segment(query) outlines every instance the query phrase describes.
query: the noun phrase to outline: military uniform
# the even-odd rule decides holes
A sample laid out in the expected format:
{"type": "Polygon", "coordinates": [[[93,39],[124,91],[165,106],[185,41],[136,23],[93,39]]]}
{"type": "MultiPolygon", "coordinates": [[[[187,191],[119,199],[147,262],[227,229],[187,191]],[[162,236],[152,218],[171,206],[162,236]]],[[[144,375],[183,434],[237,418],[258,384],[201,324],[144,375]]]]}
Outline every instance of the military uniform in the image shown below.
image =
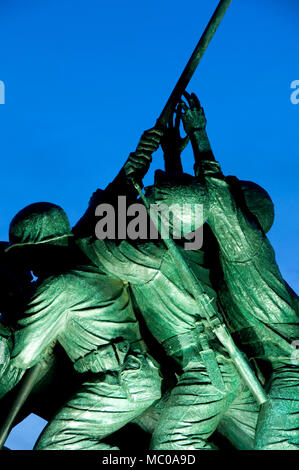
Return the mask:
{"type": "MultiPolygon", "coordinates": [[[[16,216],[11,225],[11,247],[17,250],[32,246],[42,246],[49,242],[55,244],[69,239],[69,246],[73,245],[74,257],[71,268],[59,271],[59,261],[54,271],[40,277],[36,290],[25,310],[23,318],[19,320],[14,337],[14,346],[9,364],[10,370],[24,371],[42,359],[48,348],[57,342],[61,344],[73,363],[75,368],[86,380],[48,424],[36,444],[36,449],[109,449],[109,445],[102,442],[104,438],[120,428],[143,412],[161,396],[161,378],[157,364],[148,354],[142,340],[127,286],[119,278],[106,275],[83,256],[83,264],[78,263],[82,253],[76,245],[76,240],[70,229],[66,214],[56,205],[45,203],[39,203],[27,207],[16,216]]],[[[89,234],[94,232],[93,214],[88,211],[73,230],[77,234],[89,234]]],[[[115,188],[111,184],[105,192],[97,192],[93,199],[107,202],[111,194],[115,196],[115,188]]],[[[115,180],[118,191],[122,187],[119,183],[125,179],[121,176],[115,180]]]]}
{"type": "MultiPolygon", "coordinates": [[[[130,283],[133,295],[150,331],[165,349],[168,355],[172,356],[179,367],[180,378],[162,412],[152,439],[151,448],[163,450],[205,449],[214,447],[208,440],[222,420],[226,423],[223,428],[237,424],[239,438],[233,441],[242,448],[250,448],[254,434],[258,407],[250,392],[242,382],[239,375],[231,361],[211,331],[206,346],[199,340],[203,335],[201,305],[194,298],[188,287],[182,283],[180,273],[163,242],[155,242],[142,241],[131,243],[124,241],[117,243],[107,240],[96,240],[92,237],[80,240],[80,247],[98,268],[108,275],[116,276],[130,283]],[[214,361],[204,361],[206,350],[211,347],[214,351],[214,361]]],[[[208,271],[204,264],[204,253],[187,251],[179,247],[210,299],[216,309],[216,294],[211,285],[208,271]]]]}
{"type": "Polygon", "coordinates": [[[8,246],[8,242],[0,242],[0,399],[9,392],[22,377],[25,371],[10,368],[9,365],[11,349],[13,345],[12,341],[13,331],[16,325],[17,319],[22,313],[30,288],[31,274],[25,270],[20,269],[4,254],[8,246]]]}
{"type": "Polygon", "coordinates": [[[299,449],[299,367],[292,359],[293,351],[292,342],[299,338],[298,298],[284,281],[277,265],[274,252],[265,234],[270,227],[266,220],[267,212],[259,219],[249,210],[242,195],[241,185],[237,179],[224,179],[218,163],[214,161],[204,161],[199,165],[198,174],[204,176],[209,195],[210,207],[208,222],[219,244],[219,255],[223,276],[219,289],[219,296],[236,340],[247,353],[261,365],[261,369],[266,371],[270,367],[270,373],[267,379],[268,402],[262,407],[258,422],[255,449],[299,449]]]}
{"type": "Polygon", "coordinates": [[[6,395],[19,381],[22,377],[25,371],[20,369],[10,367],[10,356],[12,344],[11,343],[12,331],[8,328],[6,328],[0,324],[0,399],[6,395]]]}
{"type": "Polygon", "coordinates": [[[116,279],[111,279],[97,270],[82,266],[59,275],[51,276],[41,282],[27,307],[24,317],[19,323],[19,328],[15,335],[15,346],[12,353],[11,365],[22,370],[31,367],[42,358],[46,347],[54,341],[58,341],[62,345],[78,372],[86,374],[82,385],[66,403],[44,430],[36,445],[36,449],[104,449],[109,447],[100,441],[144,411],[156,400],[160,397],[160,379],[157,366],[146,352],[128,294],[122,282],[116,279]]]}

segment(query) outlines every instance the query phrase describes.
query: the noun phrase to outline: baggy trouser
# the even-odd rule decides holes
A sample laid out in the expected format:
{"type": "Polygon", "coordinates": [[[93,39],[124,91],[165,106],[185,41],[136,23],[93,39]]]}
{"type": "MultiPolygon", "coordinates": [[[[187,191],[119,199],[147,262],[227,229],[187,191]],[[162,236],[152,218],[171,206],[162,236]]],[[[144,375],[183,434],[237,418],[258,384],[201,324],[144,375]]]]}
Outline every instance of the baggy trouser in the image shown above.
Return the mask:
{"type": "Polygon", "coordinates": [[[274,365],[271,377],[267,386],[269,400],[262,406],[257,425],[255,445],[256,450],[299,450],[299,365],[287,364],[281,363],[274,365]]]}
{"type": "Polygon", "coordinates": [[[129,353],[121,372],[107,372],[101,375],[95,374],[89,379],[84,382],[80,388],[45,428],[35,446],[35,450],[93,450],[116,449],[101,441],[106,437],[118,430],[149,408],[161,395],[161,379],[158,368],[150,356],[144,353],[129,353]]]}
{"type": "Polygon", "coordinates": [[[217,353],[217,360],[225,386],[222,390],[215,387],[212,383],[205,366],[201,361],[190,363],[181,376],[176,386],[172,391],[164,408],[157,426],[153,434],[151,445],[151,450],[191,450],[212,449],[216,448],[208,440],[223,421],[223,432],[227,424],[231,430],[234,422],[236,432],[234,438],[236,444],[239,436],[246,436],[246,443],[240,448],[250,448],[249,442],[253,442],[258,415],[259,407],[248,389],[243,383],[231,360],[217,353]]]}

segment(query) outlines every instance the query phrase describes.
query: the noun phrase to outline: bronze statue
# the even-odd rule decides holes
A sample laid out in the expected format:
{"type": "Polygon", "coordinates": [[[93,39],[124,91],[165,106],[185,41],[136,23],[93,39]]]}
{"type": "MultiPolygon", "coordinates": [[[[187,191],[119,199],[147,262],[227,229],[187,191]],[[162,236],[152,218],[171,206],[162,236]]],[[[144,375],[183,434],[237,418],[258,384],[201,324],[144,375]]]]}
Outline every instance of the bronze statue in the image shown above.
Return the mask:
{"type": "MultiPolygon", "coordinates": [[[[56,342],[60,343],[73,363],[76,371],[84,376],[82,384],[46,427],[36,445],[36,449],[110,449],[109,445],[102,442],[103,438],[120,428],[146,410],[160,395],[160,379],[158,366],[146,351],[133,310],[127,286],[119,279],[108,276],[91,263],[78,246],[78,239],[71,231],[66,214],[60,207],[49,203],[37,203],[26,207],[16,215],[10,226],[10,252],[17,251],[20,264],[30,268],[39,279],[36,289],[25,309],[24,317],[19,320],[14,336],[14,343],[9,364],[10,370],[25,370],[32,367],[51,356],[53,346],[56,342]]],[[[160,131],[150,130],[141,139],[135,154],[131,155],[118,176],[108,189],[100,194],[101,200],[108,199],[113,185],[112,195],[126,187],[127,172],[139,178],[138,170],[148,166],[151,154],[159,144],[160,131]]],[[[79,225],[86,235],[88,212],[79,225]]],[[[89,236],[94,232],[93,217],[89,226],[89,236]]]]}
{"type": "MultiPolygon", "coordinates": [[[[184,91],[231,1],[221,0],[215,12],[154,127],[145,133],[117,177],[104,191],[98,189],[92,196],[87,211],[72,230],[61,207],[48,203],[31,204],[18,213],[10,224],[10,245],[6,249],[8,257],[23,274],[32,271],[39,278],[28,300],[24,292],[18,297],[23,301],[12,324],[0,326],[2,362],[0,366],[0,398],[8,395],[24,376],[19,392],[0,433],[2,445],[16,416],[31,392],[33,402],[46,383],[58,384],[52,374],[57,367],[69,385],[61,399],[44,408],[49,422],[36,444],[35,449],[118,449],[105,438],[134,420],[153,433],[150,448],[156,450],[189,450],[214,449],[215,432],[220,432],[238,449],[297,449],[299,444],[298,422],[299,402],[299,365],[292,360],[292,342],[299,339],[298,298],[281,276],[273,250],[266,236],[273,222],[274,212],[270,196],[256,184],[224,176],[214,157],[206,132],[206,118],[197,97],[184,91]],[[120,231],[114,229],[107,238],[98,236],[98,220],[104,206],[117,210],[119,197],[125,197],[127,205],[138,204],[144,211],[147,228],[138,238],[123,230],[123,219],[118,219],[120,231]],[[160,143],[164,152],[166,172],[156,172],[154,185],[142,192],[142,180],[160,143]],[[150,354],[175,369],[177,379],[160,402],[162,377],[157,363],[150,354]],[[195,177],[183,173],[181,153],[190,139],[195,159],[195,177]],[[190,237],[175,220],[184,223],[188,221],[191,234],[203,233],[203,247],[185,248],[190,237]],[[166,221],[170,237],[165,236],[164,214],[151,213],[151,203],[171,207],[173,218],[166,221]],[[203,211],[186,214],[183,207],[186,203],[195,209],[200,205],[203,211]],[[178,130],[182,121],[187,136],[182,139],[178,130]],[[140,327],[150,339],[145,343],[140,327]],[[162,236],[152,237],[152,228],[162,236]],[[183,94],[188,104],[180,98],[183,94]]],[[[22,413],[31,409],[30,399],[22,413]]]]}
{"type": "MultiPolygon", "coordinates": [[[[299,409],[298,390],[299,366],[292,361],[292,342],[299,337],[298,310],[298,297],[284,281],[275,260],[274,252],[265,234],[271,227],[274,215],[272,202],[266,192],[260,187],[249,182],[242,182],[232,177],[223,178],[219,165],[214,158],[205,129],[206,121],[203,110],[196,96],[185,94],[190,107],[181,102],[181,107],[185,112],[179,111],[186,131],[193,146],[195,158],[195,172],[198,179],[198,201],[206,205],[206,200],[202,198],[202,184],[207,188],[208,202],[206,210],[208,224],[216,238],[220,265],[214,278],[214,285],[218,293],[220,307],[226,318],[230,329],[243,351],[257,364],[265,377],[268,400],[262,405],[257,424],[254,449],[297,449],[299,436],[297,417],[299,409]]],[[[164,193],[161,202],[174,202],[175,198],[164,193]]],[[[193,185],[190,188],[190,200],[194,200],[196,192],[193,185]]],[[[217,263],[214,256],[214,270],[217,263]]],[[[158,428],[164,425],[160,422],[158,428]]]]}
{"type": "MultiPolygon", "coordinates": [[[[194,149],[195,159],[195,172],[200,182],[204,181],[209,195],[209,211],[208,222],[217,240],[219,248],[219,257],[223,275],[219,292],[220,299],[231,327],[240,344],[244,344],[249,355],[261,364],[270,366],[265,374],[269,401],[262,406],[257,425],[255,449],[297,449],[299,444],[298,422],[299,402],[299,366],[292,362],[292,342],[299,338],[298,307],[298,298],[284,281],[277,265],[274,252],[266,236],[273,222],[273,208],[269,196],[256,186],[240,182],[235,178],[224,178],[219,165],[214,159],[205,130],[205,120],[203,111],[195,95],[187,96],[190,108],[183,106],[186,114],[181,114],[185,129],[190,137],[194,149]],[[252,192],[251,201],[247,203],[252,192]]],[[[266,367],[261,365],[262,372],[266,367]]]]}

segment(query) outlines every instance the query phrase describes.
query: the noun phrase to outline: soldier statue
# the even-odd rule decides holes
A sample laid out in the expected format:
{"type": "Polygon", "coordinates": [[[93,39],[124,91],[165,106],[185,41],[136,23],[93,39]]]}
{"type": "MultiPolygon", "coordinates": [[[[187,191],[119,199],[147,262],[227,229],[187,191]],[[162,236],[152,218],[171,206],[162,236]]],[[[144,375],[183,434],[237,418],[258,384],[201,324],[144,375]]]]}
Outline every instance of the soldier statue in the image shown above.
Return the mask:
{"type": "MultiPolygon", "coordinates": [[[[148,353],[140,333],[139,326],[134,313],[128,287],[120,278],[109,276],[92,263],[81,248],[84,244],[77,234],[81,231],[88,239],[94,232],[93,216],[88,211],[76,228],[76,236],[72,233],[66,214],[59,206],[49,203],[37,203],[26,207],[15,216],[10,225],[10,244],[8,251],[17,255],[20,266],[26,267],[38,277],[38,284],[33,294],[25,307],[24,315],[19,319],[13,335],[13,345],[5,375],[11,375],[12,371],[23,371],[50,357],[55,343],[60,343],[73,363],[75,370],[83,376],[82,384],[45,428],[36,445],[35,449],[111,449],[110,444],[104,444],[103,439],[140,415],[161,396],[161,379],[158,366],[148,353]]],[[[137,178],[142,178],[144,169],[148,166],[152,152],[159,146],[160,131],[153,129],[143,135],[135,152],[130,157],[117,177],[106,190],[97,194],[101,201],[112,202],[116,193],[123,195],[132,190],[127,184],[127,172],[137,178]]],[[[5,376],[2,376],[1,389],[5,386],[5,376]]]]}
{"type": "MultiPolygon", "coordinates": [[[[293,358],[293,342],[299,339],[298,306],[298,297],[283,279],[276,262],[274,252],[266,236],[272,225],[274,213],[272,201],[266,191],[254,183],[241,181],[234,177],[224,177],[219,164],[215,161],[206,132],[206,121],[203,110],[196,96],[185,93],[189,106],[182,102],[179,111],[185,130],[191,141],[195,158],[195,172],[198,183],[198,191],[197,195],[194,183],[185,188],[184,195],[186,201],[188,189],[190,193],[189,200],[193,202],[196,197],[199,203],[204,204],[207,222],[217,241],[211,269],[214,287],[218,294],[219,305],[226,318],[231,331],[240,347],[257,366],[264,377],[268,400],[261,408],[258,418],[254,448],[261,450],[269,449],[274,450],[298,449],[299,441],[298,423],[299,403],[299,365],[293,358]]],[[[171,204],[175,202],[177,189],[168,184],[157,196],[160,202],[171,204]]],[[[169,417],[166,412],[160,421],[156,433],[163,432],[164,423],[169,423],[169,417]]]]}

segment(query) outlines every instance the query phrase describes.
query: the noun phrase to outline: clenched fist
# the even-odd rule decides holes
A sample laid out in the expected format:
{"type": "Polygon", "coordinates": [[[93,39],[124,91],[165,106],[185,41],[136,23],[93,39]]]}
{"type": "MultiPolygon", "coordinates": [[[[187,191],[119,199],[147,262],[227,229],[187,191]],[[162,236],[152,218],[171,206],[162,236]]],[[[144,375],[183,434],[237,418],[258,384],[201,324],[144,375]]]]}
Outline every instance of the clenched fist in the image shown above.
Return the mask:
{"type": "Polygon", "coordinates": [[[154,128],[148,130],[143,133],[136,149],[136,151],[130,154],[128,159],[124,166],[124,170],[126,175],[139,180],[143,179],[149,168],[150,164],[152,160],[152,155],[159,147],[161,138],[163,134],[163,131],[154,127],[154,128]]]}

